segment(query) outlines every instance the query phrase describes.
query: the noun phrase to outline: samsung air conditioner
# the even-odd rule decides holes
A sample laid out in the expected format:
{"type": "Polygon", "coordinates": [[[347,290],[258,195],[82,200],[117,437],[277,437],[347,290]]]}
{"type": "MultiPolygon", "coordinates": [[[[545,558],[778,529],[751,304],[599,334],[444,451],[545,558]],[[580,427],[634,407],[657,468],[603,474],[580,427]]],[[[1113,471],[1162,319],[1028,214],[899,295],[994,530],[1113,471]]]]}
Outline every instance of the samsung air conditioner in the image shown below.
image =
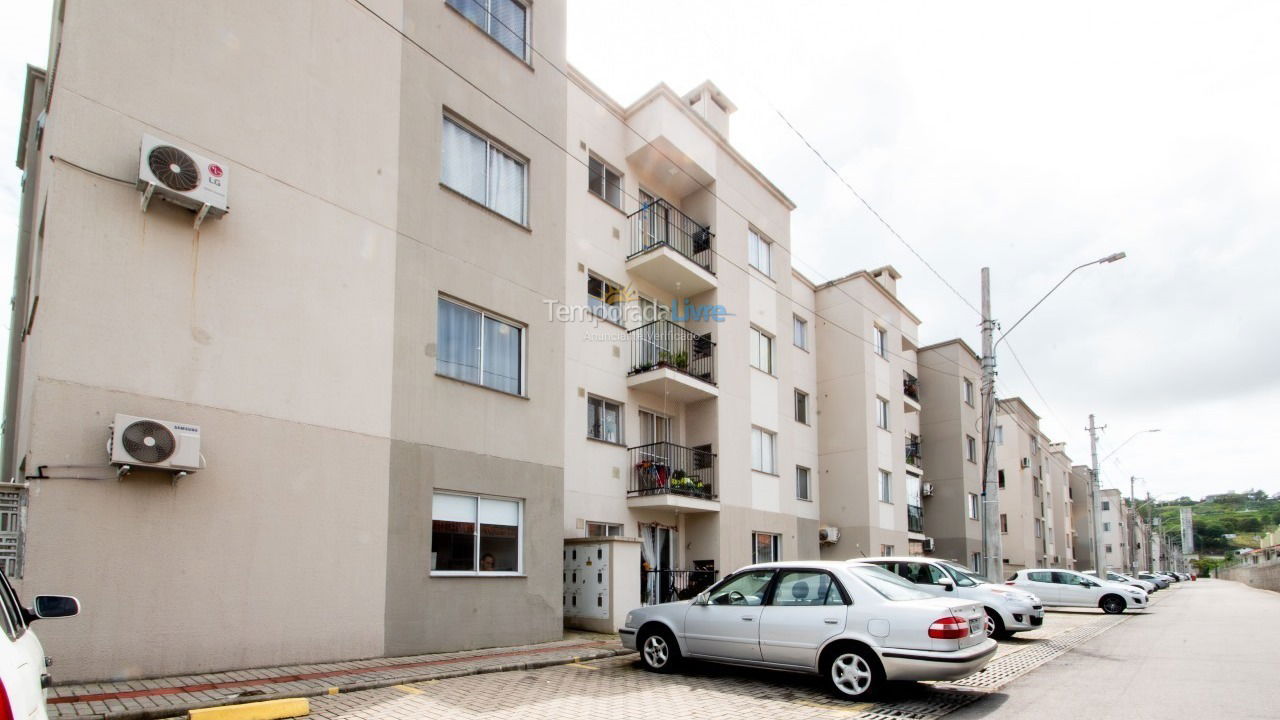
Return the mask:
{"type": "Polygon", "coordinates": [[[923,541],[923,551],[929,553],[934,552],[935,548],[935,540],[932,538],[925,538],[923,541]]]}
{"type": "Polygon", "coordinates": [[[137,468],[152,468],[187,473],[200,469],[202,465],[200,427],[189,424],[117,414],[112,428],[109,448],[111,463],[120,467],[122,472],[137,468]]]}
{"type": "Polygon", "coordinates": [[[141,206],[145,212],[153,195],[171,203],[196,211],[195,225],[197,229],[206,216],[219,217],[228,212],[228,174],[225,165],[144,133],[142,138],[137,189],[143,192],[141,206]]]}
{"type": "Polygon", "coordinates": [[[834,544],[840,539],[840,532],[839,527],[829,526],[820,528],[819,533],[819,541],[823,544],[834,544]]]}

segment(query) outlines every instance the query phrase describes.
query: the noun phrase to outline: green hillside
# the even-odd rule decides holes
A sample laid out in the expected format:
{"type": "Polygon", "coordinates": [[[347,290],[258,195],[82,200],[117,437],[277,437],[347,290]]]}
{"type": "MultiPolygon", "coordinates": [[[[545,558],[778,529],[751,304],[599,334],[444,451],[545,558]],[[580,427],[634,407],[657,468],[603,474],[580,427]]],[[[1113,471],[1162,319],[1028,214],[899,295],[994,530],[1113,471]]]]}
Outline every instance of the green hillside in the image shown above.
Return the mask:
{"type": "Polygon", "coordinates": [[[1280,492],[1272,497],[1262,490],[1251,490],[1240,493],[1233,492],[1207,496],[1198,502],[1188,497],[1154,504],[1154,514],[1161,519],[1161,527],[1167,532],[1181,530],[1180,513],[1182,507],[1191,507],[1193,515],[1193,526],[1197,552],[1209,554],[1224,554],[1235,548],[1257,546],[1258,534],[1280,525],[1280,492]],[[1229,534],[1235,534],[1236,538],[1225,538],[1229,534]]]}

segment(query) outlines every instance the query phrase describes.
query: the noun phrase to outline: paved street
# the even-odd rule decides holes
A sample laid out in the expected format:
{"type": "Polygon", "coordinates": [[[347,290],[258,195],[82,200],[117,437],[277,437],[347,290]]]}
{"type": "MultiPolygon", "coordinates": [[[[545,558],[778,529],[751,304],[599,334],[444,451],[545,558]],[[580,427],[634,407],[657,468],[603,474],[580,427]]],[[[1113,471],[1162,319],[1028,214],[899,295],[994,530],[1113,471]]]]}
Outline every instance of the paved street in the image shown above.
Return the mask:
{"type": "Polygon", "coordinates": [[[949,717],[958,720],[965,718],[1124,718],[1128,720],[1175,717],[1274,718],[1280,715],[1280,687],[1276,673],[1280,666],[1280,595],[1223,580],[1204,580],[1180,587],[1147,614],[1137,615],[949,717]]]}

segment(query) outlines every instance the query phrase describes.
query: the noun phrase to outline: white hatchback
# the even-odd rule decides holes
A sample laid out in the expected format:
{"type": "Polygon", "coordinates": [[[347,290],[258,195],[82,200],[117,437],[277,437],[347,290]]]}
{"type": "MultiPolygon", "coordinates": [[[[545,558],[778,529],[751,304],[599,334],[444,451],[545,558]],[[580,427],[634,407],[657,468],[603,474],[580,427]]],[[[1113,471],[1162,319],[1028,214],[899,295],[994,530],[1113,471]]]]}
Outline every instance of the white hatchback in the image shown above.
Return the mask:
{"type": "Polygon", "coordinates": [[[4,636],[0,641],[0,720],[47,720],[45,693],[51,679],[45,670],[49,663],[39,640],[28,626],[35,619],[73,616],[79,612],[79,601],[72,597],[44,595],[34,597],[33,608],[29,610],[22,606],[4,574],[0,572],[0,627],[4,636]]]}
{"type": "Polygon", "coordinates": [[[1048,607],[1087,607],[1100,608],[1108,614],[1117,614],[1129,609],[1146,609],[1148,600],[1147,593],[1139,588],[1121,584],[1101,581],[1097,578],[1074,571],[1062,569],[1032,569],[1018,571],[1011,576],[1006,584],[1034,593],[1041,598],[1048,607]]]}

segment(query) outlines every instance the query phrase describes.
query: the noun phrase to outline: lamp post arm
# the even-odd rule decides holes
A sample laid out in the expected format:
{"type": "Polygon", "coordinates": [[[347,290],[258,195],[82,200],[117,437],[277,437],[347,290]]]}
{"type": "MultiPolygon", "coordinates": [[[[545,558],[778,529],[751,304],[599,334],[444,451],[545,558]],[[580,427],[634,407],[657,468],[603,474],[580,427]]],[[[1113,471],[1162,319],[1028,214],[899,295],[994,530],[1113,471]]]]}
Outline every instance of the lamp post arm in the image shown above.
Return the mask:
{"type": "Polygon", "coordinates": [[[1109,263],[1123,259],[1127,255],[1123,252],[1119,252],[1078,266],[1070,271],[1027,311],[1006,331],[996,340],[993,346],[993,352],[1002,340],[1006,337],[1024,320],[1076,272],[1082,269],[1096,264],[1109,263]]]}

